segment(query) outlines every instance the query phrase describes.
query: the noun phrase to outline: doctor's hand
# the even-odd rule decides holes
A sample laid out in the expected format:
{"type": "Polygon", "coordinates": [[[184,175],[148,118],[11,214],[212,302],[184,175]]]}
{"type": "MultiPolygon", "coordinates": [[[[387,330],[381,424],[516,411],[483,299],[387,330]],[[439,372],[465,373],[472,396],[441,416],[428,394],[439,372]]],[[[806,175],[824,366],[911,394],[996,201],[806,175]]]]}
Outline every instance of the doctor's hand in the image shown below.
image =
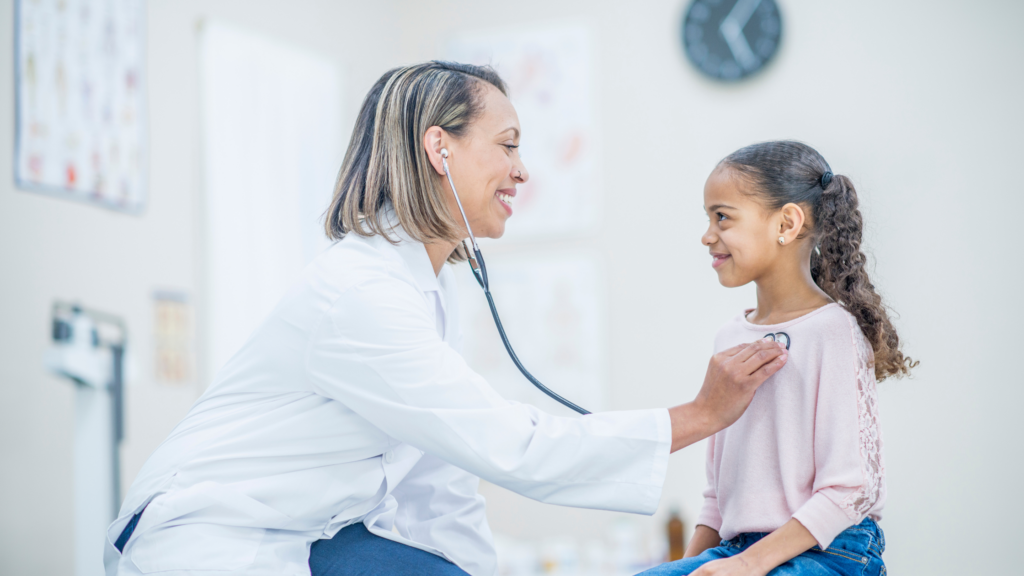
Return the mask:
{"type": "Polygon", "coordinates": [[[768,378],[785,365],[788,355],[784,345],[767,339],[748,344],[742,344],[716,354],[711,358],[702,388],[692,402],[669,409],[672,424],[673,452],[714,434],[735,422],[745,411],[758,387],[768,378]]]}

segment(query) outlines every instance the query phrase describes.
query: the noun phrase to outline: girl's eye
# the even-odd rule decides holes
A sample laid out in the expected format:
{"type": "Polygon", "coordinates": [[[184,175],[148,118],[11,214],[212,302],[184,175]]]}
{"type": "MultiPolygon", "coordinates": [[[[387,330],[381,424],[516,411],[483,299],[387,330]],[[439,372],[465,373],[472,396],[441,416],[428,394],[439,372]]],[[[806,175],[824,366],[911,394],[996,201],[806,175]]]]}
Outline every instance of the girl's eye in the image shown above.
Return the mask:
{"type": "Polygon", "coordinates": [[[717,217],[717,221],[721,222],[722,221],[728,218],[727,217],[727,216],[720,212],[715,213],[717,217]]]}

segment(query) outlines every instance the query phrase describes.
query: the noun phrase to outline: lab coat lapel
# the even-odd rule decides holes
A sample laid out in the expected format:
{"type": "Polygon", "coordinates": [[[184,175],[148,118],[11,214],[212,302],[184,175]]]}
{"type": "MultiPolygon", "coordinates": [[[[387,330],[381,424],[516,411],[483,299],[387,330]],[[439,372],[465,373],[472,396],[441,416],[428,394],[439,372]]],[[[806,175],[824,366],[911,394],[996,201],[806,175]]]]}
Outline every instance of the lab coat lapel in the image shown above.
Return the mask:
{"type": "Polygon", "coordinates": [[[441,308],[444,331],[443,339],[448,342],[453,332],[451,309],[447,298],[454,280],[450,275],[450,271],[442,267],[441,275],[448,275],[448,281],[444,282],[435,274],[424,244],[410,237],[401,226],[396,225],[391,230],[391,234],[398,237],[399,241],[398,245],[391,245],[408,269],[417,286],[424,295],[431,311],[434,307],[434,299],[428,292],[436,292],[441,308]]]}
{"type": "Polygon", "coordinates": [[[424,244],[411,238],[400,228],[395,228],[394,233],[400,237],[400,242],[394,247],[408,268],[414,280],[421,291],[426,292],[440,290],[440,285],[435,274],[424,244]]]}

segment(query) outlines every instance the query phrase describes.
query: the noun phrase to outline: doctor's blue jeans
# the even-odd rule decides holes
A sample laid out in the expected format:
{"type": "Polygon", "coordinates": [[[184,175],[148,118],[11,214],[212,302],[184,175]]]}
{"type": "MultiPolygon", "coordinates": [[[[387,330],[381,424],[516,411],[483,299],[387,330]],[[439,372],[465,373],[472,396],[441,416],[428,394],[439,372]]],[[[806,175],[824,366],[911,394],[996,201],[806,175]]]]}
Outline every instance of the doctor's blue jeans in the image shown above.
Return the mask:
{"type": "Polygon", "coordinates": [[[311,546],[309,564],[312,576],[469,576],[466,572],[441,557],[370,533],[362,522],[341,529],[333,538],[315,541],[311,546]]]}
{"type": "MultiPolygon", "coordinates": [[[[885,547],[884,533],[872,519],[866,518],[863,522],[846,530],[836,537],[826,551],[817,546],[770,571],[768,576],[884,576],[887,572],[881,557],[885,547]]],[[[640,576],[681,576],[690,574],[706,563],[740,554],[769,533],[745,533],[707,550],[698,556],[664,564],[644,572],[640,576]]]]}

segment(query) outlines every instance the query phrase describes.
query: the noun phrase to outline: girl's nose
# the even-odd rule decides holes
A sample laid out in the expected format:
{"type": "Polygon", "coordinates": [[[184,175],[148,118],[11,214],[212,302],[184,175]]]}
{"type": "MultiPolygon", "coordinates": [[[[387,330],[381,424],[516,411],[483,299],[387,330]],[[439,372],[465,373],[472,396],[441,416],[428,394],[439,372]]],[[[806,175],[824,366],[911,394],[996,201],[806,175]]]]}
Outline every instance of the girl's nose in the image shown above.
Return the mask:
{"type": "Polygon", "coordinates": [[[707,246],[711,246],[716,241],[716,237],[712,233],[710,229],[704,233],[701,239],[703,245],[707,246]]]}

